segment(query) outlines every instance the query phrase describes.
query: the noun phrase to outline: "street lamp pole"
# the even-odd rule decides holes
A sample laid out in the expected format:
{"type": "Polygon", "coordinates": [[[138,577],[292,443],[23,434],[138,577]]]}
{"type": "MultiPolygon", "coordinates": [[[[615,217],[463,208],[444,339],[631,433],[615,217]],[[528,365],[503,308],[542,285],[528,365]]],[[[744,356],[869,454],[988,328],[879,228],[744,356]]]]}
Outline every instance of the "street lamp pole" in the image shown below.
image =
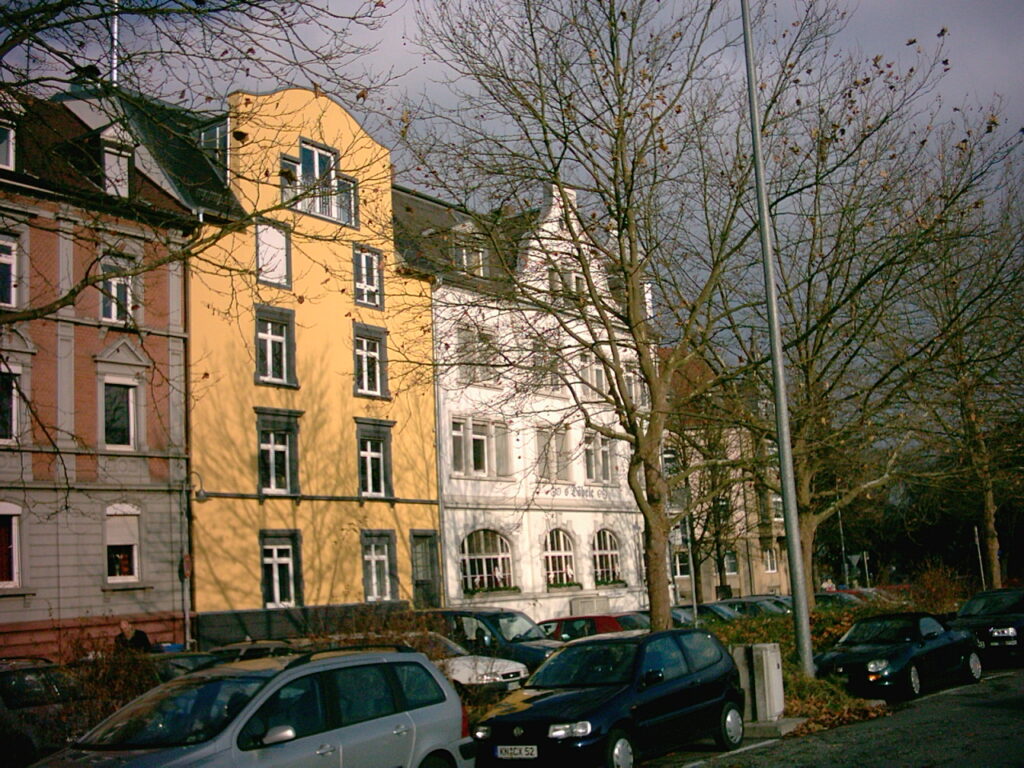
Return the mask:
{"type": "Polygon", "coordinates": [[[740,0],[741,4],[753,157],[758,204],[759,227],[768,313],[781,486],[791,586],[794,606],[794,620],[797,650],[802,671],[811,678],[814,674],[813,653],[811,642],[808,605],[801,548],[789,427],[788,409],[771,240],[768,207],[760,140],[761,132],[756,86],[757,80],[753,57],[748,0],[740,0]]]}

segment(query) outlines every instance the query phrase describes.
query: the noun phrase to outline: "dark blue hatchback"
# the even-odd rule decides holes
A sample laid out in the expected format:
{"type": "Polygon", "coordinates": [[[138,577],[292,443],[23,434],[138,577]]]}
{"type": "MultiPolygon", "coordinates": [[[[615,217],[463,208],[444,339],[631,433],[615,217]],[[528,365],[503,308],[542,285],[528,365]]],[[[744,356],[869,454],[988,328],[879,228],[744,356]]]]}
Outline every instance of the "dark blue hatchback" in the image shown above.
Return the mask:
{"type": "Polygon", "coordinates": [[[743,740],[743,695],[734,661],[719,641],[703,629],[681,629],[657,632],[633,631],[588,637],[571,642],[552,655],[519,691],[515,691],[490,710],[472,732],[477,744],[477,767],[504,765],[525,760],[531,765],[609,766],[627,768],[641,757],[670,751],[687,740],[712,735],[723,749],[734,749],[743,740]]]}

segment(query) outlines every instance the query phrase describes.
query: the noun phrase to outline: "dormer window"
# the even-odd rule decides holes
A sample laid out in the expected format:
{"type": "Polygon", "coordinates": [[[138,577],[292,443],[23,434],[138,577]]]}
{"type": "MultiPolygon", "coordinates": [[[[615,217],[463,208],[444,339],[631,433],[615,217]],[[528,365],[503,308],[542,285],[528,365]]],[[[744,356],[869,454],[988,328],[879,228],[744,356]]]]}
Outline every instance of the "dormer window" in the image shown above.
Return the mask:
{"type": "Polygon", "coordinates": [[[200,133],[200,145],[217,171],[223,176],[227,167],[228,153],[228,131],[227,121],[223,120],[203,128],[200,133]]]}
{"type": "Polygon", "coordinates": [[[455,268],[468,274],[480,277],[486,276],[485,252],[481,243],[471,238],[464,238],[455,242],[452,248],[452,258],[455,268]]]}
{"type": "Polygon", "coordinates": [[[133,152],[132,148],[119,144],[103,142],[103,158],[104,188],[107,194],[123,197],[127,197],[129,193],[129,181],[130,163],[133,152]]]}
{"type": "Polygon", "coordinates": [[[15,131],[13,127],[9,125],[0,124],[0,169],[14,170],[15,164],[15,131]]]}
{"type": "Polygon", "coordinates": [[[348,226],[358,228],[358,189],[357,180],[338,173],[338,154],[332,150],[304,142],[300,146],[300,156],[298,161],[288,157],[281,157],[281,171],[282,199],[286,203],[304,212],[331,219],[348,226]]]}

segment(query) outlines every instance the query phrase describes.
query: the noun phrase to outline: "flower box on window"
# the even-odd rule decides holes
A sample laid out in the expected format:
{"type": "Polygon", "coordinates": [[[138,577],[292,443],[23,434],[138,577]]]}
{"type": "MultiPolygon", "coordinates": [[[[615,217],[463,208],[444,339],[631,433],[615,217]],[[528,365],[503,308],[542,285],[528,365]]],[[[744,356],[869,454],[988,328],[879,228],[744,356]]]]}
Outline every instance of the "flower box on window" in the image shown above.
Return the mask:
{"type": "Polygon", "coordinates": [[[582,590],[582,584],[578,582],[563,582],[561,583],[547,584],[547,591],[575,591],[582,590]]]}
{"type": "Polygon", "coordinates": [[[463,593],[466,597],[481,594],[500,593],[504,592],[509,593],[520,593],[521,591],[518,586],[494,586],[492,587],[483,587],[471,589],[464,589],[463,593]]]}
{"type": "Polygon", "coordinates": [[[594,582],[596,587],[626,587],[627,583],[621,579],[598,579],[594,582]]]}

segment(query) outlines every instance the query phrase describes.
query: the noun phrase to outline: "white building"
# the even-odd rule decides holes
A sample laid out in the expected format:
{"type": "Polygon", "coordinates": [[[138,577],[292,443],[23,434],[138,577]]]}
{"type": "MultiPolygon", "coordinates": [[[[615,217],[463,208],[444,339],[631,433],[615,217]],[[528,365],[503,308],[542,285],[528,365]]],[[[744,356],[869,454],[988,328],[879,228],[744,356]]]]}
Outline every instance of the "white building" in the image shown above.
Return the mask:
{"type": "Polygon", "coordinates": [[[450,606],[495,605],[523,610],[538,621],[563,615],[634,609],[646,604],[641,541],[643,521],[625,481],[625,462],[616,455],[616,441],[600,432],[615,417],[603,403],[610,382],[591,354],[597,340],[588,338],[581,314],[587,311],[583,297],[587,285],[609,292],[607,278],[594,263],[585,275],[572,270],[578,259],[561,259],[574,239],[563,235],[566,219],[556,195],[539,211],[493,218],[486,231],[469,213],[413,191],[396,187],[393,191],[397,246],[407,264],[434,274],[432,323],[435,342],[439,474],[445,602],[450,606]]]}

